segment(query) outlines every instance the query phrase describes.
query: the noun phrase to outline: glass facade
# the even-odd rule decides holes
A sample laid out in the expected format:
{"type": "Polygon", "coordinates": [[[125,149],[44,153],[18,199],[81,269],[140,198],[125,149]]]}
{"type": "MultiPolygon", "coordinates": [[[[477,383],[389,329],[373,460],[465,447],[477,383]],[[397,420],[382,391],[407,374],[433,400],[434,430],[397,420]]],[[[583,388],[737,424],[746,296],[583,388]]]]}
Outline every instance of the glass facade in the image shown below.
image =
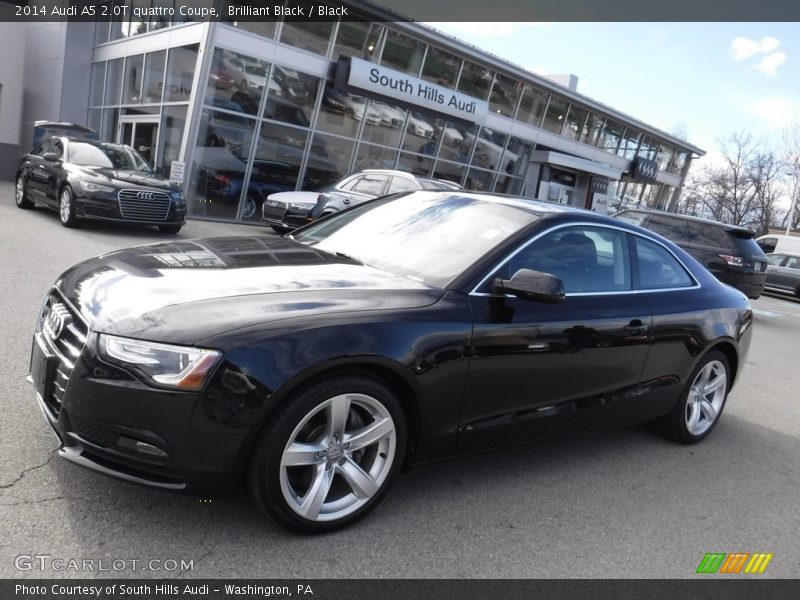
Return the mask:
{"type": "MultiPolygon", "coordinates": [[[[318,190],[357,170],[369,168],[395,169],[450,180],[470,189],[537,197],[539,181],[528,180],[535,140],[512,135],[515,121],[629,161],[639,157],[657,161],[661,172],[683,178],[692,154],[687,150],[575,101],[555,88],[512,76],[448,48],[445,40],[436,45],[391,23],[375,23],[366,18],[337,22],[222,22],[218,27],[242,32],[237,52],[213,42],[207,57],[194,45],[161,49],[92,64],[87,122],[109,140],[123,141],[133,122],[155,123],[158,133],[153,165],[166,167],[185,154],[192,156],[184,183],[191,216],[211,219],[259,221],[261,204],[270,193],[300,189],[318,190]],[[414,106],[400,105],[336,88],[334,82],[297,65],[281,64],[278,52],[259,57],[246,50],[245,36],[257,36],[274,44],[295,48],[332,62],[341,57],[358,57],[487,102],[491,118],[507,120],[507,125],[493,127],[454,121],[414,106]],[[201,68],[204,79],[195,91],[193,78],[201,68]]],[[[610,187],[618,203],[664,207],[670,205],[676,188],[665,184],[633,181],[624,175],[610,187]]],[[[94,44],[104,45],[185,22],[131,18],[122,22],[96,24],[94,44]]],[[[173,0],[109,0],[108,4],[130,6],[173,5],[173,0]]],[[[582,192],[574,194],[576,204],[583,205],[582,192]]],[[[236,5],[239,0],[224,0],[222,4],[236,5]]]]}

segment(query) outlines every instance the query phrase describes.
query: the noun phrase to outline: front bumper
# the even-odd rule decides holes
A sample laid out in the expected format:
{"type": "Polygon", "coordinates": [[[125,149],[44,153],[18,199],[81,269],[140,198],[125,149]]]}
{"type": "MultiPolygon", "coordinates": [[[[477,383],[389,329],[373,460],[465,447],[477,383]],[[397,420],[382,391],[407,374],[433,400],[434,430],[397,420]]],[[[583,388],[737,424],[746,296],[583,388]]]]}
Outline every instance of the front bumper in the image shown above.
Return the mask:
{"type": "Polygon", "coordinates": [[[82,219],[110,221],[133,224],[150,225],[166,225],[185,224],[186,218],[186,206],[184,202],[171,201],[168,211],[163,217],[155,218],[144,217],[137,215],[127,215],[122,212],[116,192],[112,193],[87,193],[76,193],[75,200],[76,216],[82,219]]]}
{"type": "Polygon", "coordinates": [[[200,431],[192,428],[192,421],[201,394],[158,390],[120,372],[115,372],[93,357],[88,344],[69,375],[60,405],[46,402],[48,369],[38,366],[48,362],[48,341],[38,332],[34,337],[29,380],[33,384],[36,400],[48,425],[59,440],[59,456],[73,463],[122,480],[150,487],[202,495],[227,495],[237,490],[241,471],[238,461],[244,437],[244,430],[219,432],[200,431]]]}

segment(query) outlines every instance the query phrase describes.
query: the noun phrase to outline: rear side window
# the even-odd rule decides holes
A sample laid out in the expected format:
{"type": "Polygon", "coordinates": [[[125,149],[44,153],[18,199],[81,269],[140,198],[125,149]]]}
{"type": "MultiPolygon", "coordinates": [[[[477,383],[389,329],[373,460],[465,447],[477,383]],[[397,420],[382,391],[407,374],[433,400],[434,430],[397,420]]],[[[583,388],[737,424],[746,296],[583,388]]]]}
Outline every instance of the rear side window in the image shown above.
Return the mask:
{"type": "Polygon", "coordinates": [[[786,255],[778,254],[769,254],[767,256],[769,264],[776,266],[781,266],[782,263],[786,255]]]}
{"type": "Polygon", "coordinates": [[[368,175],[362,178],[351,188],[352,190],[377,197],[382,194],[387,178],[386,176],[368,175]]]}
{"type": "Polygon", "coordinates": [[[635,288],[647,290],[691,287],[694,283],[692,278],[672,254],[662,246],[635,235],[636,261],[638,279],[635,283],[635,288]]]}
{"type": "Polygon", "coordinates": [[[705,223],[697,222],[688,222],[691,242],[698,245],[711,246],[715,248],[729,250],[736,248],[733,234],[720,227],[705,223]]]}
{"type": "Polygon", "coordinates": [[[787,262],[785,266],[792,269],[796,269],[800,270],[800,257],[790,257],[787,262]]]}
{"type": "Polygon", "coordinates": [[[409,191],[416,191],[418,188],[414,181],[404,177],[395,176],[392,179],[387,193],[390,194],[409,191]]]}
{"type": "Polygon", "coordinates": [[[686,244],[689,240],[687,221],[661,215],[652,215],[646,226],[649,229],[663,236],[676,244],[686,244]]]}
{"type": "Polygon", "coordinates": [[[778,242],[778,238],[765,238],[758,241],[757,243],[765,253],[770,253],[774,252],[778,242]]]}

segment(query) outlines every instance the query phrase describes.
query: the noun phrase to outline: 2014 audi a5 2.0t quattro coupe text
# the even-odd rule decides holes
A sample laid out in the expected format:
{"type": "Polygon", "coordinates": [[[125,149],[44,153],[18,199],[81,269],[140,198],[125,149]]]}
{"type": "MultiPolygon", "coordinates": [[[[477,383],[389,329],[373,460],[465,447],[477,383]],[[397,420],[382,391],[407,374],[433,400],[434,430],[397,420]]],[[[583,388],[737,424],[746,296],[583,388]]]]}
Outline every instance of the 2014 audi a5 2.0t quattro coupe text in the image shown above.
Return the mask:
{"type": "Polygon", "coordinates": [[[217,238],[140,246],[88,260],[64,272],[47,296],[36,326],[30,373],[42,412],[61,440],[60,456],[91,469],[150,486],[207,494],[229,491],[243,481],[260,509],[287,527],[306,532],[328,531],[356,521],[379,502],[402,465],[584,429],[658,420],[665,434],[685,444],[700,441],[716,424],[750,345],[752,313],[745,295],[721,283],[680,248],[647,230],[593,213],[517,199],[463,192],[418,192],[373,200],[306,227],[289,237],[217,238]]]}
{"type": "Polygon", "coordinates": [[[178,233],[186,220],[186,207],[184,197],[180,187],[158,175],[138,152],[129,146],[63,137],[52,137],[41,143],[21,160],[16,178],[16,203],[19,208],[28,209],[38,204],[57,210],[62,224],[67,227],[74,227],[84,219],[114,221],[158,226],[161,231],[168,233],[178,233]]]}

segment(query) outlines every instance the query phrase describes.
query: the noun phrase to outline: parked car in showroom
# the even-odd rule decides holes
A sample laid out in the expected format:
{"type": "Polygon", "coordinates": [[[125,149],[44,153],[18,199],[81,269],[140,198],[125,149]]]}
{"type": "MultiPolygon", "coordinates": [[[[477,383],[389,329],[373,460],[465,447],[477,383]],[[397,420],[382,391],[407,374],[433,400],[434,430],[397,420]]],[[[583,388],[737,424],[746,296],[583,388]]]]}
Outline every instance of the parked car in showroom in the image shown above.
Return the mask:
{"type": "Polygon", "coordinates": [[[178,185],[157,174],[142,156],[129,146],[63,137],[50,137],[21,159],[16,177],[16,206],[26,210],[38,204],[58,211],[62,225],[69,227],[77,226],[83,220],[113,221],[158,226],[161,231],[168,233],[178,233],[186,221],[186,207],[183,193],[178,185]]]}
{"type": "Polygon", "coordinates": [[[626,209],[614,215],[618,219],[641,226],[656,232],[670,240],[688,252],[721,281],[738,289],[749,298],[757,299],[763,291],[767,268],[767,257],[755,241],[755,234],[748,229],[711,220],[654,210],[644,209],[626,209]]]}
{"type": "Polygon", "coordinates": [[[373,200],[310,225],[288,237],[235,237],[153,244],[112,252],[76,265],[61,275],[48,295],[35,325],[30,376],[44,418],[60,439],[59,455],[75,464],[131,482],[206,496],[232,492],[244,483],[260,510],[285,526],[301,532],[325,532],[353,523],[379,504],[401,467],[465,453],[577,431],[657,420],[664,434],[687,445],[704,439],[719,421],[732,385],[745,366],[754,318],[748,299],[722,283],[677,246],[650,231],[595,213],[515,198],[458,191],[418,191],[373,200]]]}
{"type": "Polygon", "coordinates": [[[283,234],[309,223],[314,220],[380,196],[402,192],[420,190],[453,190],[462,189],[459,185],[449,181],[417,176],[403,171],[372,169],[368,169],[344,177],[338,181],[317,191],[289,191],[270,194],[262,205],[262,218],[277,232],[283,234]]]}
{"type": "Polygon", "coordinates": [[[793,295],[800,300],[800,254],[772,253],[767,255],[768,263],[765,285],[765,290],[775,292],[793,295]]]}

